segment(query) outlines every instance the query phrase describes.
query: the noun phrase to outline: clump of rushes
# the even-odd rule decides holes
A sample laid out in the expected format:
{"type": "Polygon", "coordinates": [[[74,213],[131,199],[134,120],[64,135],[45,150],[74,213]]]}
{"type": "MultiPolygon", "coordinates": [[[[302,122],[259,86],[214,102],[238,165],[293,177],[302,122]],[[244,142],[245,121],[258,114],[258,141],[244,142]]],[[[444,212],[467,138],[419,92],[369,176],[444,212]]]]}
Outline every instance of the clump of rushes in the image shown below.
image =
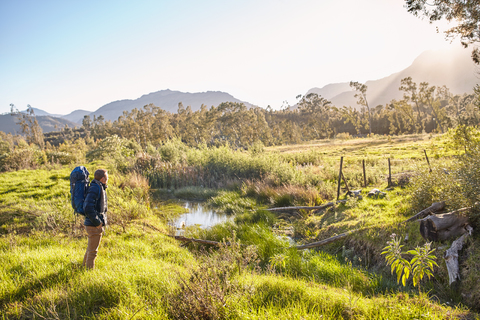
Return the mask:
{"type": "Polygon", "coordinates": [[[236,214],[245,212],[247,210],[253,210],[256,205],[255,200],[250,199],[241,197],[237,192],[229,191],[222,191],[216,196],[212,198],[208,201],[208,204],[227,214],[236,214]]]}
{"type": "Polygon", "coordinates": [[[255,267],[258,263],[256,251],[254,246],[243,246],[234,236],[224,241],[217,251],[203,251],[197,256],[198,266],[191,268],[189,278],[178,277],[178,288],[166,296],[168,314],[174,319],[217,319],[236,318],[240,316],[241,304],[245,302],[245,297],[250,297],[254,291],[252,286],[242,284],[240,276],[251,273],[255,273],[255,267]]]}

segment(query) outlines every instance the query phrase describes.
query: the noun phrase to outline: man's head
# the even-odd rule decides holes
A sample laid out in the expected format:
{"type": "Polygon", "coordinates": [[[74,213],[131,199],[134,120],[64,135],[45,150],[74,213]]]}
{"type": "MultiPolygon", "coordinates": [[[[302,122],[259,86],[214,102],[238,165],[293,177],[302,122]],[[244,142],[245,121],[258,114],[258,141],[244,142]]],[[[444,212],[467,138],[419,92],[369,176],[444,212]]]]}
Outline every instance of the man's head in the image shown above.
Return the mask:
{"type": "Polygon", "coordinates": [[[103,183],[104,184],[106,184],[108,180],[108,175],[107,170],[103,169],[97,169],[94,174],[94,179],[103,183]]]}

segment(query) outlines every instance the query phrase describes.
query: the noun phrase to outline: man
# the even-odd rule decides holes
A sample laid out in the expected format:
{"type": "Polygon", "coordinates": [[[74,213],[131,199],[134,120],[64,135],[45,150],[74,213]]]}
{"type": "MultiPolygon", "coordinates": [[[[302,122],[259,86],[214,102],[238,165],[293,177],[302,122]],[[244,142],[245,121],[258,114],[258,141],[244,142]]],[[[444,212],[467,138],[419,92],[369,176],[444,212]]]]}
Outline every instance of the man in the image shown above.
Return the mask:
{"type": "Polygon", "coordinates": [[[94,178],[91,183],[84,201],[84,205],[85,219],[84,224],[88,237],[88,243],[86,252],[83,261],[83,266],[85,266],[89,269],[93,269],[103,231],[107,221],[106,212],[107,214],[107,196],[105,190],[107,187],[108,175],[106,169],[99,169],[95,171],[94,178]]]}

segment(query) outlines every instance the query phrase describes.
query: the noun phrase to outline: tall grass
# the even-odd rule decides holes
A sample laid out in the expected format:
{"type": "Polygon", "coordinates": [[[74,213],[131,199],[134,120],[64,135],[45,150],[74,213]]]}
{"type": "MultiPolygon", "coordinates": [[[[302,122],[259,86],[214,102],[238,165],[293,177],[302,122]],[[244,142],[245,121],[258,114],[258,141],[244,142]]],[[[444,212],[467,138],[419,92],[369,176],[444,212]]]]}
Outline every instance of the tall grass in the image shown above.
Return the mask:
{"type": "MultiPolygon", "coordinates": [[[[277,150],[250,152],[235,151],[225,147],[190,149],[167,145],[157,155],[137,157],[136,171],[112,164],[109,193],[111,225],[102,241],[95,271],[86,271],[81,266],[86,240],[70,208],[68,176],[72,168],[2,173],[0,189],[0,314],[6,319],[44,318],[57,319],[179,319],[195,315],[203,319],[269,319],[273,317],[293,319],[375,319],[456,318],[477,316],[462,307],[449,307],[423,295],[412,294],[409,288],[400,291],[394,279],[367,271],[368,265],[375,265],[378,271],[382,270],[381,262],[371,262],[384,240],[413,210],[408,205],[408,190],[397,188],[382,199],[351,200],[320,212],[302,212],[294,217],[277,215],[257,208],[264,205],[320,204],[334,196],[339,154],[352,151],[352,158],[345,158],[345,175],[354,187],[362,179],[358,174],[362,158],[368,159],[367,170],[374,172],[371,184],[384,185],[386,141],[380,141],[372,152],[361,150],[354,140],[343,141],[345,150],[331,149],[308,151],[306,156],[292,156],[277,150]],[[149,185],[166,188],[156,193],[192,197],[200,195],[218,208],[235,214],[235,220],[205,230],[197,229],[190,236],[219,241],[229,241],[230,245],[205,251],[192,244],[185,248],[163,234],[168,232],[165,222],[180,209],[159,201],[153,209],[150,202],[149,185]],[[363,229],[346,240],[322,248],[325,252],[291,250],[288,239],[274,232],[280,224],[292,224],[295,234],[303,236],[296,241],[320,240],[358,227],[363,229]],[[209,178],[213,187],[230,188],[230,191],[203,189],[209,178]]],[[[400,146],[398,150],[388,149],[395,157],[397,167],[407,171],[424,162],[423,158],[413,159],[418,150],[400,146]]],[[[468,248],[467,266],[475,270],[479,260],[475,241],[468,248]]],[[[413,224],[398,230],[410,234],[409,247],[422,241],[413,224]]],[[[466,283],[472,294],[467,301],[474,306],[478,297],[473,276],[466,283]]],[[[89,164],[89,168],[110,165],[98,162],[89,164]]],[[[442,154],[438,142],[435,153],[442,154]]],[[[436,271],[445,274],[444,267],[436,271]]]]}

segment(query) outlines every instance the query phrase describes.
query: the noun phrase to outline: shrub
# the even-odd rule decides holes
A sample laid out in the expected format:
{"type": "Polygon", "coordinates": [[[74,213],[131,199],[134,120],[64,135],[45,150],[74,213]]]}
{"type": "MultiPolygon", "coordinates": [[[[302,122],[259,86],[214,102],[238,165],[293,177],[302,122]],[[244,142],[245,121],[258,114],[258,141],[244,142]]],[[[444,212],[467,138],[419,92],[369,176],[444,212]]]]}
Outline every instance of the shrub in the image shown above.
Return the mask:
{"type": "Polygon", "coordinates": [[[47,149],[46,154],[47,161],[49,161],[52,163],[58,163],[64,165],[72,164],[76,162],[76,158],[74,155],[67,152],[57,151],[48,150],[47,149]]]}
{"type": "Polygon", "coordinates": [[[347,132],[341,132],[343,133],[339,133],[334,137],[337,139],[342,140],[346,140],[351,139],[351,135],[347,132]]]}
{"type": "Polygon", "coordinates": [[[15,171],[25,169],[34,169],[44,162],[44,153],[34,147],[29,147],[25,148],[17,148],[12,152],[7,153],[0,156],[0,171],[15,171]]]}
{"type": "Polygon", "coordinates": [[[171,139],[173,140],[168,140],[161,145],[158,151],[161,156],[163,161],[170,162],[175,164],[182,163],[186,161],[186,150],[189,148],[184,144],[182,143],[180,139],[171,139]]]}
{"type": "Polygon", "coordinates": [[[458,172],[451,172],[444,168],[432,167],[432,173],[427,169],[418,169],[418,174],[411,179],[410,191],[412,195],[411,200],[411,206],[414,211],[420,211],[431,205],[432,203],[440,201],[445,201],[450,208],[460,208],[465,206],[467,202],[464,196],[460,182],[458,179],[458,172]]]}
{"type": "Polygon", "coordinates": [[[242,309],[238,304],[246,300],[245,297],[253,293],[253,288],[241,284],[238,277],[250,266],[254,268],[257,263],[257,257],[253,247],[242,248],[239,242],[234,238],[228,241],[229,245],[223,244],[218,251],[204,252],[198,256],[198,267],[191,268],[190,278],[186,279],[179,277],[177,290],[166,297],[168,312],[173,319],[219,319],[238,318],[238,311],[242,309]]]}
{"type": "Polygon", "coordinates": [[[404,245],[400,245],[400,238],[397,238],[395,234],[391,234],[392,241],[387,242],[388,246],[384,248],[382,254],[386,254],[385,258],[387,262],[387,265],[391,265],[391,270],[392,274],[395,272],[397,276],[397,282],[402,281],[402,285],[406,287],[406,280],[412,275],[414,287],[418,285],[419,291],[421,291],[420,282],[424,276],[433,277],[434,266],[439,266],[435,261],[436,257],[432,254],[436,249],[431,250],[431,243],[429,242],[422,247],[418,247],[414,250],[410,250],[406,253],[414,256],[413,257],[410,262],[401,256],[403,253],[401,249],[404,245]]]}
{"type": "Polygon", "coordinates": [[[119,169],[124,170],[129,166],[129,160],[133,160],[133,158],[140,148],[135,142],[113,135],[101,140],[96,149],[88,152],[86,156],[88,161],[101,160],[105,160],[112,161],[119,169]]]}

